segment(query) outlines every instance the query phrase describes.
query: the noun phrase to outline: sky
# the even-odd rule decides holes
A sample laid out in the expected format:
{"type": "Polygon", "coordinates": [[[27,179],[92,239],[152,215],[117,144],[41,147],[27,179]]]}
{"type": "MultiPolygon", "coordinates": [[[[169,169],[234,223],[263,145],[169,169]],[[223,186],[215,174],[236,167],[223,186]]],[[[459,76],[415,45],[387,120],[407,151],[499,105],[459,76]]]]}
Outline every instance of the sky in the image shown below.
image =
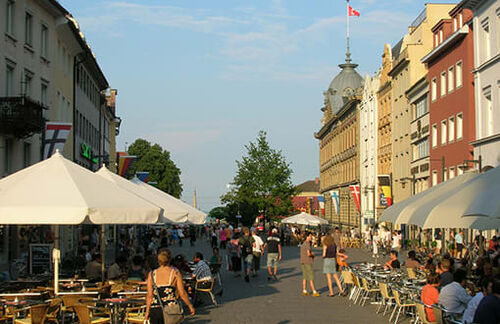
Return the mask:
{"type": "MultiPolygon", "coordinates": [[[[183,199],[189,203],[196,188],[199,208],[207,212],[220,204],[220,196],[225,193],[236,172],[236,161],[246,154],[245,145],[255,140],[260,129],[266,131],[272,147],[281,151],[293,169],[292,182],[298,184],[319,176],[319,149],[314,134],[321,127],[323,93],[339,70],[337,65],[345,61],[346,41],[346,2],[340,0],[112,0],[60,0],[61,4],[76,18],[111,87],[118,89],[117,114],[123,119],[116,149],[122,151],[136,139],[141,138],[157,143],[170,152],[173,160],[182,171],[183,199]]],[[[395,44],[407,31],[408,27],[424,8],[424,3],[441,1],[407,0],[352,0],[349,4],[362,15],[351,19],[351,49],[353,61],[360,65],[357,69],[362,76],[375,73],[381,65],[381,56],[385,43],[395,44]]]]}

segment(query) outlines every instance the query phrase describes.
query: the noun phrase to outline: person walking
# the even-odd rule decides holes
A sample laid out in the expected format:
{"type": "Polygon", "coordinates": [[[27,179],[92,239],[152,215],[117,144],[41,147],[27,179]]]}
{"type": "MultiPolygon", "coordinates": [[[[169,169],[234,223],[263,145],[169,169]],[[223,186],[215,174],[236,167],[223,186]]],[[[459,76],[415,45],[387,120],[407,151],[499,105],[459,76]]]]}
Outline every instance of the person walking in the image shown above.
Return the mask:
{"type": "Polygon", "coordinates": [[[249,277],[252,266],[253,258],[253,249],[255,246],[255,242],[254,238],[250,235],[250,231],[248,227],[244,227],[242,231],[244,236],[241,236],[238,243],[241,249],[243,260],[243,265],[245,276],[245,281],[249,283],[249,277]]]}
{"type": "Polygon", "coordinates": [[[260,271],[260,260],[262,252],[263,242],[261,238],[257,234],[255,229],[252,229],[252,238],[253,238],[255,242],[255,246],[253,248],[253,259],[252,268],[253,272],[252,276],[255,277],[257,276],[259,271],[260,271]]]}
{"type": "Polygon", "coordinates": [[[325,235],[322,240],[323,250],[322,254],[323,260],[323,273],[326,275],[329,292],[329,297],[335,296],[333,291],[332,282],[332,277],[333,277],[339,289],[340,294],[344,295],[345,293],[339,280],[336,270],[337,264],[336,265],[337,248],[332,235],[325,235]]]}
{"type": "Polygon", "coordinates": [[[463,232],[460,230],[455,236],[455,242],[456,258],[461,259],[463,255],[464,246],[463,241],[463,232]]]}
{"type": "Polygon", "coordinates": [[[267,278],[268,282],[272,278],[277,281],[278,280],[277,275],[278,263],[281,261],[282,257],[281,241],[277,234],[277,230],[276,228],[272,230],[272,235],[268,237],[266,242],[263,247],[262,252],[263,255],[266,248],[268,248],[267,257],[267,264],[268,276],[267,278]]]}
{"type": "Polygon", "coordinates": [[[166,249],[159,253],[158,258],[159,268],[153,271],[148,275],[147,284],[146,309],[145,318],[151,324],[165,324],[164,317],[163,308],[174,303],[178,304],[179,314],[171,314],[169,319],[169,323],[181,323],[183,318],[181,311],[182,307],[179,303],[176,292],[188,307],[191,315],[195,315],[195,310],[185,290],[180,272],[175,268],[170,266],[171,256],[170,250],[166,249]]]}
{"type": "Polygon", "coordinates": [[[219,233],[220,245],[220,249],[226,249],[227,241],[228,238],[226,234],[227,234],[224,228],[222,228],[219,233]]]}
{"type": "Polygon", "coordinates": [[[233,273],[234,271],[235,277],[236,277],[240,276],[241,266],[241,253],[239,245],[239,233],[235,232],[232,239],[230,240],[229,245],[229,254],[231,261],[231,265],[233,273]]]}
{"type": "Polygon", "coordinates": [[[306,296],[310,294],[307,290],[307,282],[309,282],[309,285],[312,291],[312,297],[319,297],[320,295],[316,290],[314,284],[314,274],[312,266],[315,255],[312,252],[312,247],[311,242],[314,235],[310,232],[306,231],[304,236],[305,240],[302,244],[300,248],[300,259],[302,272],[303,276],[302,285],[302,295],[306,296]]]}

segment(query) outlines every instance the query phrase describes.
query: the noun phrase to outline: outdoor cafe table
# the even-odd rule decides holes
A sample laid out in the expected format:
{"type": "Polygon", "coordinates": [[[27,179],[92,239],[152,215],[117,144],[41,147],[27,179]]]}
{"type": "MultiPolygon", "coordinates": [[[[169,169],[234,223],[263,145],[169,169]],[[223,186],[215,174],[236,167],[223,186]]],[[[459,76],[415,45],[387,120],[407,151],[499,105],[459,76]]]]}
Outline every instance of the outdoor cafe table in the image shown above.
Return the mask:
{"type": "MultiPolygon", "coordinates": [[[[24,299],[26,300],[12,300],[14,301],[6,300],[0,300],[0,303],[3,308],[6,309],[9,307],[12,307],[16,309],[23,308],[27,308],[26,310],[28,310],[28,308],[27,307],[35,305],[43,304],[47,304],[49,302],[45,301],[24,299]]],[[[14,312],[13,315],[13,319],[16,319],[17,315],[18,312],[14,312]]]]}
{"type": "Polygon", "coordinates": [[[67,291],[63,292],[59,292],[57,295],[59,296],[70,295],[84,295],[95,296],[99,294],[99,292],[97,291],[67,291]]]}
{"type": "Polygon", "coordinates": [[[17,292],[15,293],[4,293],[0,294],[0,298],[3,297],[39,297],[43,294],[39,292],[17,292]]]}
{"type": "Polygon", "coordinates": [[[132,305],[145,304],[145,299],[132,299],[120,297],[121,298],[116,298],[94,299],[90,300],[84,299],[79,302],[86,303],[90,303],[98,305],[106,308],[110,310],[111,316],[111,324],[116,324],[123,323],[124,311],[128,306],[132,305]]]}

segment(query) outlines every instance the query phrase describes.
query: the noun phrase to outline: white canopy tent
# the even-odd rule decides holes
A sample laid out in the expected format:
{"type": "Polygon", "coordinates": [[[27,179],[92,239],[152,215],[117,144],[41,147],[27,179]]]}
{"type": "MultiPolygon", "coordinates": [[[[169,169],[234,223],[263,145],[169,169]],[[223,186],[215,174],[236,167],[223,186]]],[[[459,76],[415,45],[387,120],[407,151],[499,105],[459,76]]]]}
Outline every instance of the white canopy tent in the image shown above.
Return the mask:
{"type": "Polygon", "coordinates": [[[135,177],[130,181],[148,191],[151,199],[159,199],[171,201],[172,203],[177,205],[181,208],[187,210],[187,222],[191,224],[198,225],[204,224],[206,221],[207,215],[199,210],[176,198],[170,195],[165,192],[154,187],[148,184],[143,182],[136,177],[135,177]]]}
{"type": "MultiPolygon", "coordinates": [[[[47,225],[108,224],[155,224],[162,213],[162,209],[71,161],[65,158],[57,151],[52,157],[20,171],[0,180],[0,224],[11,225],[47,225]]],[[[56,294],[58,290],[58,267],[60,256],[58,236],[56,227],[56,237],[53,255],[54,266],[54,287],[56,294]]]]}
{"type": "Polygon", "coordinates": [[[104,166],[96,173],[96,174],[114,183],[124,189],[142,198],[163,209],[163,213],[159,220],[160,223],[186,223],[188,220],[188,210],[179,204],[162,196],[153,194],[143,186],[139,185],[120,176],[110,171],[104,166]]]}
{"type": "Polygon", "coordinates": [[[328,221],[322,218],[303,212],[299,213],[301,214],[294,215],[289,217],[282,220],[282,223],[287,224],[307,225],[312,226],[324,225],[328,224],[328,221]]]}

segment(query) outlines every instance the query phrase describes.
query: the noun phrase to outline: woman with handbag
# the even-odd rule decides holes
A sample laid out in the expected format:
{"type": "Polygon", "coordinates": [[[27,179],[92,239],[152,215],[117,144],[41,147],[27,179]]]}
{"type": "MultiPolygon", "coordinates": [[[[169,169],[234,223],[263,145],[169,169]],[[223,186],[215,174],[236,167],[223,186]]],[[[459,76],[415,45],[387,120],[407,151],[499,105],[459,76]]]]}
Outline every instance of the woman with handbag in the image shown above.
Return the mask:
{"type": "Polygon", "coordinates": [[[177,294],[189,308],[191,315],[194,315],[195,310],[186,293],[180,272],[175,268],[170,266],[171,256],[170,250],[163,250],[158,256],[159,268],[153,271],[148,275],[147,284],[146,311],[145,318],[152,324],[171,324],[183,322],[183,312],[181,303],[178,299],[177,294]]]}

